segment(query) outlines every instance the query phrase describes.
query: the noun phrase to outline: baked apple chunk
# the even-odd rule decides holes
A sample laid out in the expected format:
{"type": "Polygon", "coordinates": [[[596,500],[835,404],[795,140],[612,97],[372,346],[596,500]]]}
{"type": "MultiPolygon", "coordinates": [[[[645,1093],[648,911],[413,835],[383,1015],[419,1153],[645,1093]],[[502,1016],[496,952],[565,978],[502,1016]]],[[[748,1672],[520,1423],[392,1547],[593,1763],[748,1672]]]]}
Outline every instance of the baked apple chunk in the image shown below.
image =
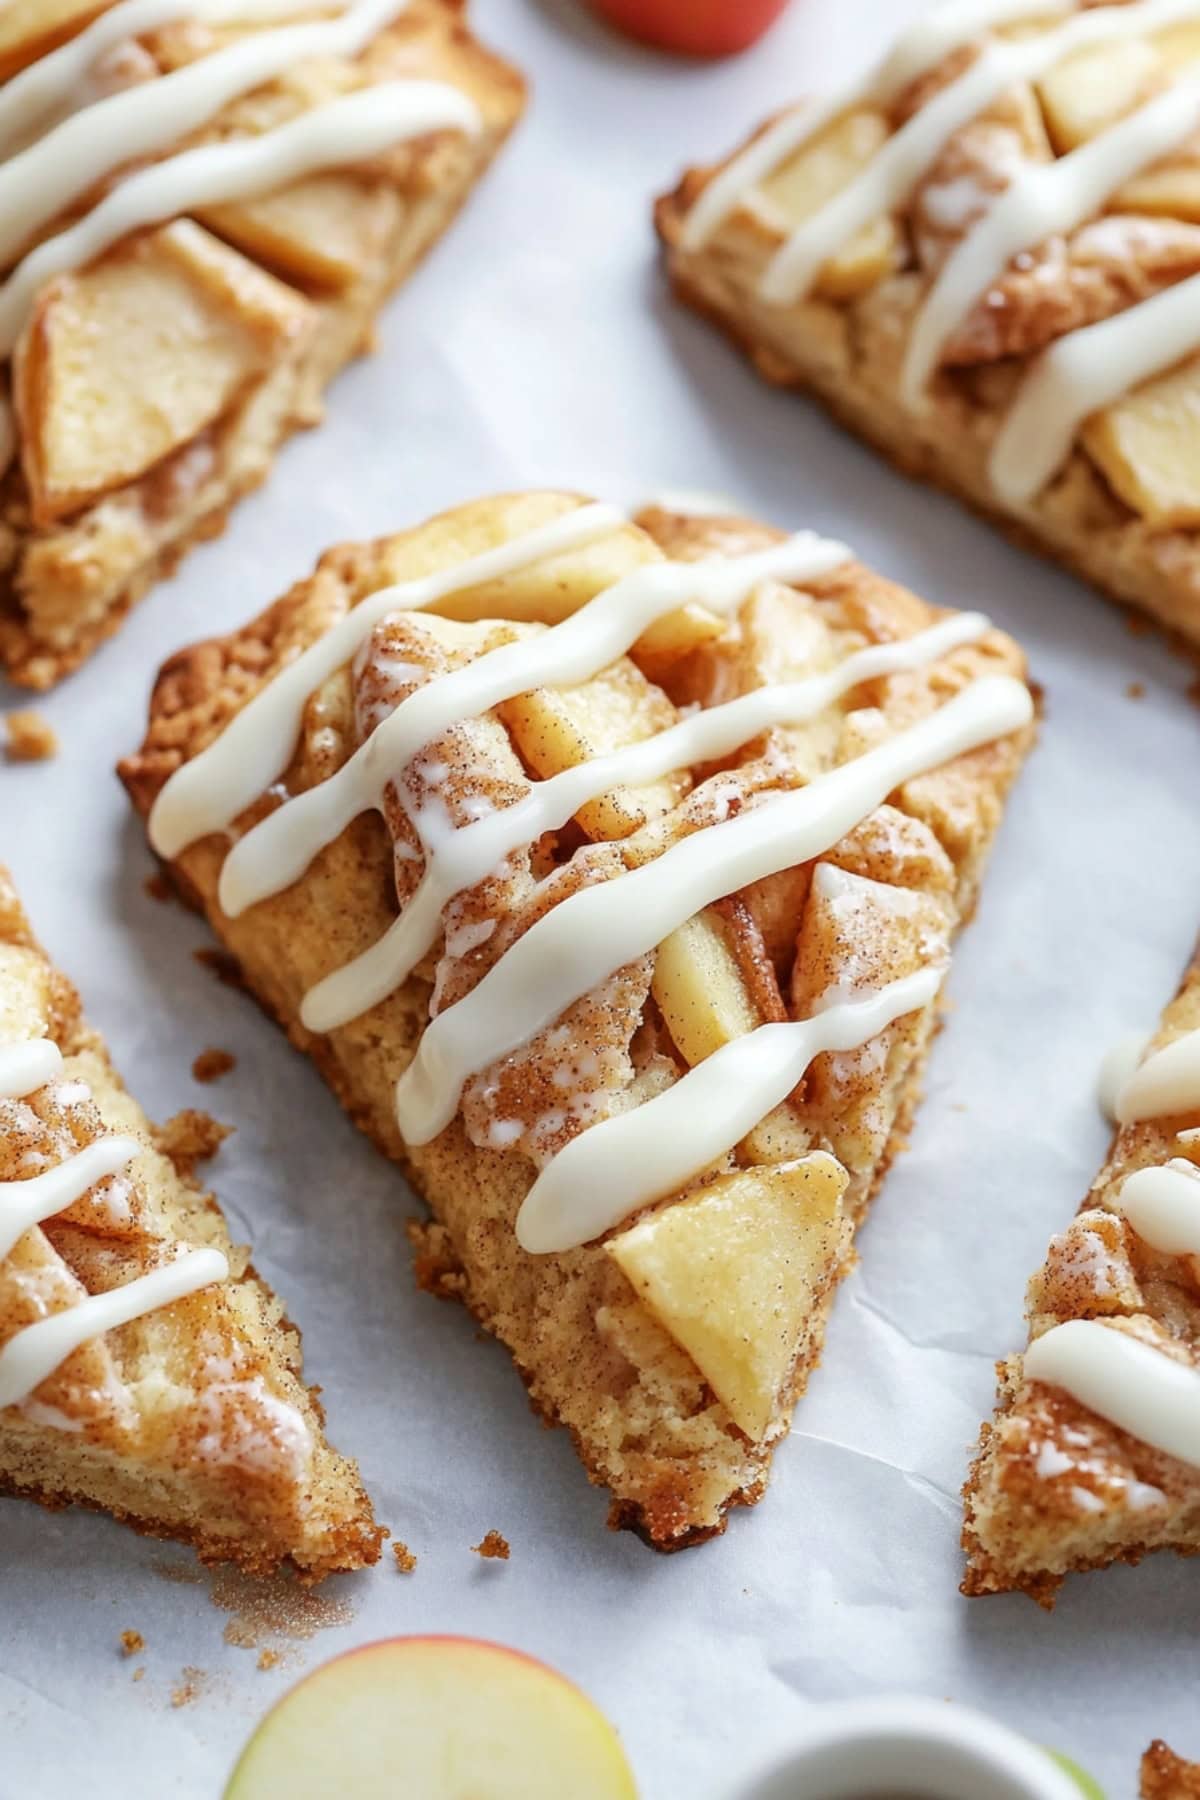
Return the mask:
{"type": "Polygon", "coordinates": [[[531,493],[475,502],[378,543],[345,546],[245,632],[180,654],[161,672],[145,744],[121,769],[154,847],[242,965],[247,982],[322,1070],[359,1125],[407,1171],[433,1216],[413,1229],[422,1284],[460,1299],[509,1347],[540,1413],[570,1428],[590,1477],[613,1492],[613,1519],[671,1550],[720,1532],[731,1507],[756,1502],[820,1347],[835,1289],[852,1264],[852,1239],[914,1104],[953,933],[974,904],[982,864],[1032,729],[1020,652],[976,614],[942,613],[861,567],[845,546],[740,519],[623,512],[567,494],[531,493]]]}
{"type": "Polygon", "coordinates": [[[722,325],[770,380],[807,389],[905,471],[942,485],[1108,591],[1200,643],[1196,414],[1200,374],[1200,21],[1180,17],[1164,28],[1162,11],[1149,4],[1082,1],[1021,18],[1009,4],[935,12],[917,22],[878,65],[846,89],[777,117],[725,161],[688,171],[655,213],[669,276],[680,297],[722,325]]]}
{"type": "Polygon", "coordinates": [[[524,86],[516,71],[477,44],[464,22],[462,0],[339,0],[335,6],[249,9],[246,19],[222,22],[182,0],[146,28],[146,9],[132,4],[18,4],[0,17],[0,353],[10,370],[0,389],[0,663],[16,682],[45,688],[78,665],[191,544],[220,530],[233,503],[265,478],[280,442],[297,427],[320,423],[325,387],[369,343],[380,308],[457,213],[522,111],[524,86]]]}

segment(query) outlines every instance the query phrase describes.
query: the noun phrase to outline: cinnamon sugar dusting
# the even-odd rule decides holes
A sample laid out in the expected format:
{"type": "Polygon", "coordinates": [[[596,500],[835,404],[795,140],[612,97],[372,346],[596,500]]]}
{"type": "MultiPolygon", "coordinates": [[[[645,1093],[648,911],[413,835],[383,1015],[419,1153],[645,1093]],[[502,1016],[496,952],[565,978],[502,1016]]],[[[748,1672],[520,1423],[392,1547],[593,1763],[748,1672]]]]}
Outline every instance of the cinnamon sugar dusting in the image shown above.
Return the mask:
{"type": "Polygon", "coordinates": [[[283,1659],[283,1653],[271,1647],[265,1647],[259,1653],[256,1666],[261,1671],[268,1671],[279,1665],[283,1659]]]}
{"type": "Polygon", "coordinates": [[[210,1047],[201,1052],[195,1059],[192,1065],[192,1074],[194,1079],[202,1083],[208,1083],[216,1080],[228,1073],[236,1066],[236,1057],[231,1053],[222,1049],[210,1047]]]}
{"type": "Polygon", "coordinates": [[[127,1657],[131,1657],[143,1651],[145,1647],[144,1639],[141,1633],[135,1630],[130,1629],[123,1631],[120,1635],[120,1641],[122,1648],[122,1654],[127,1657]]]}
{"type": "Polygon", "coordinates": [[[207,1678],[206,1671],[195,1667],[186,1666],[182,1669],[180,1680],[172,1690],[170,1698],[172,1707],[177,1709],[191,1704],[203,1694],[207,1678]]]}
{"type": "Polygon", "coordinates": [[[488,1531],[480,1543],[472,1547],[473,1552],[486,1560],[509,1560],[511,1553],[509,1544],[499,1531],[493,1529],[488,1531]]]}
{"type": "Polygon", "coordinates": [[[209,1596],[216,1607],[231,1614],[223,1634],[226,1642],[239,1648],[258,1649],[266,1644],[280,1660],[282,1653],[278,1643],[269,1640],[307,1641],[326,1628],[350,1624],[354,1611],[348,1599],[333,1597],[326,1588],[319,1592],[301,1585],[296,1579],[283,1576],[262,1580],[251,1579],[225,1567],[214,1575],[209,1596]]]}

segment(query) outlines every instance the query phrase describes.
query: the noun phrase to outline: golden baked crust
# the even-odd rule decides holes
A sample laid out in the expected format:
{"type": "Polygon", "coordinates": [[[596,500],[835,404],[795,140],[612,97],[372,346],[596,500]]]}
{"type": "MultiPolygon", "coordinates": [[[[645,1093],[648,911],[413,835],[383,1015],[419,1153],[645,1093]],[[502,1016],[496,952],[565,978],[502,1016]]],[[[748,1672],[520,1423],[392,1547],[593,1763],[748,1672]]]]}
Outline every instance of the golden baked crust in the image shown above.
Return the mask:
{"type": "MultiPolygon", "coordinates": [[[[553,1255],[521,1250],[512,1223],[541,1161],[561,1143],[562,1115],[545,1108],[546,1057],[518,1052],[497,1080],[470,1083],[453,1124],[425,1147],[406,1147],[398,1132],[392,1093],[428,1022],[431,992],[480,979],[489,947],[452,958],[443,942],[398,991],[352,1022],[318,1036],[299,1022],[303,993],[379,938],[397,914],[396,886],[417,863],[394,860],[388,826],[374,813],[356,818],[289,889],[229,919],[215,898],[227,838],[205,837],[172,862],[172,874],[240,963],[248,987],[318,1066],[353,1119],[406,1170],[434,1217],[413,1229],[421,1285],[464,1302],[509,1348],[540,1413],[570,1429],[591,1479],[613,1490],[612,1522],[634,1527],[658,1548],[673,1549],[721,1531],[730,1506],[755,1503],[820,1347],[833,1289],[852,1263],[851,1239],[911,1113],[936,1015],[933,1006],[900,1020],[864,1051],[819,1058],[801,1089],[716,1170],[778,1173],[815,1148],[832,1150],[848,1172],[849,1186],[807,1268],[810,1290],[769,1416],[753,1430],[741,1427],[611,1254],[632,1232],[553,1255]],[[498,1093],[523,1135],[497,1149],[489,1098],[498,1093]]],[[[814,886],[812,864],[772,877],[693,920],[727,973],[710,970],[700,1000],[722,987],[744,1030],[763,1019],[807,1016],[840,981],[869,987],[943,955],[950,935],[973,908],[984,860],[1030,735],[1023,730],[910,782],[820,861],[831,867],[814,886]],[[836,899],[860,910],[847,942],[836,899]]],[[[179,652],[159,674],[146,741],[120,768],[136,808],[145,816],[172,772],[199,752],[263,684],[365,596],[390,582],[457,562],[577,508],[577,496],[526,493],[473,503],[393,538],[331,550],[313,574],[240,632],[179,652]]],[[[812,672],[866,643],[908,636],[940,615],[925,602],[852,562],[813,582],[809,591],[767,583],[717,638],[641,646],[565,697],[586,731],[635,695],[624,742],[672,721],[678,708],[812,672]]],[[[702,822],[721,782],[747,797],[802,782],[928,712],[982,671],[1022,671],[1017,647],[996,632],[924,669],[867,683],[806,727],[776,730],[697,785],[618,792],[545,852],[558,879],[622,854],[649,857],[702,822]]],[[[560,618],[645,561],[739,554],[783,535],[743,519],[681,517],[653,509],[589,546],[464,596],[455,627],[397,613],[384,634],[390,666],[437,672],[443,650],[461,661],[539,617],[560,618]]],[[[646,1096],[677,1080],[689,1060],[663,988],[661,950],[652,994],[650,967],[631,966],[563,1017],[624,1096],[646,1096]]],[[[330,777],[357,747],[356,706],[372,695],[371,663],[336,673],[306,707],[300,743],[280,785],[239,823],[330,777]]],[[[520,793],[522,763],[548,775],[547,742],[527,730],[532,705],[507,703],[503,730],[494,715],[430,748],[482,794],[520,793]]]]}
{"type": "Polygon", "coordinates": [[[1094,73],[1096,116],[1064,137],[1062,77],[1016,86],[955,135],[900,205],[824,268],[805,298],[786,304],[763,299],[759,283],[798,219],[857,175],[867,156],[961,73],[980,46],[956,52],[917,83],[884,101],[848,109],[820,141],[821,166],[800,174],[798,160],[743,198],[701,246],[687,241],[687,223],[701,196],[735,157],[689,170],[654,210],[669,278],[678,297],[721,327],[749,356],[765,379],[815,395],[839,422],[878,448],[902,472],[950,491],[1022,542],[1064,563],[1119,601],[1134,603],[1192,642],[1200,644],[1200,555],[1191,427],[1193,391],[1200,391],[1200,360],[1144,385],[1140,441],[1127,418],[1110,431],[1115,406],[1088,421],[1062,467],[1036,497],[1016,509],[999,497],[989,471],[990,456],[1017,389],[1045,349],[1080,327],[1111,317],[1200,270],[1200,167],[1194,142],[1112,196],[1104,216],[1019,254],[947,342],[921,411],[906,403],[901,378],[913,323],[949,254],[1018,172],[1059,157],[1176,78],[1185,66],[1136,42],[1110,46],[1114,72],[1104,85],[1094,73]],[[1143,50],[1152,65],[1141,87],[1115,74],[1143,50]]]}
{"type": "MultiPolygon", "coordinates": [[[[1000,1387],[995,1419],[985,1428],[964,1492],[967,1569],[962,1591],[971,1595],[1022,1589],[1050,1608],[1066,1573],[1136,1561],[1151,1550],[1170,1549],[1189,1556],[1200,1550],[1200,1471],[1134,1438],[1089,1410],[1061,1389],[1026,1379],[1020,1355],[997,1364],[1000,1387]]],[[[1053,1240],[1046,1263],[1030,1284],[1027,1303],[1031,1339],[1070,1319],[1105,1319],[1188,1365],[1200,1365],[1200,1290],[1190,1258],[1164,1255],[1152,1249],[1116,1210],[1116,1195],[1130,1173],[1178,1157],[1195,1158],[1195,1148],[1176,1134],[1200,1124],[1200,1112],[1132,1123],[1117,1132],[1110,1154],[1068,1231],[1053,1240]]],[[[1163,1016],[1155,1047],[1200,1026],[1200,962],[1198,956],[1163,1016]]]]}
{"type": "Polygon", "coordinates": [[[179,1245],[220,1249],[230,1261],[230,1279],[92,1340],[75,1352],[24,1403],[0,1409],[0,1491],[55,1507],[77,1503],[106,1511],[145,1534],[192,1543],[205,1561],[231,1561],[257,1575],[288,1565],[310,1580],[377,1561],[382,1539],[355,1465],[327,1445],[317,1392],[302,1385],[300,1336],[241,1248],[232,1245],[216,1201],[170,1153],[170,1137],[157,1135],[112,1068],[103,1042],[84,1020],[75,988],[49,962],[33,937],[7,872],[0,869],[0,1038],[50,1037],[64,1054],[63,1077],[22,1101],[0,1100],[0,1179],[16,1179],[32,1157],[54,1162],[115,1130],[142,1142],[121,1206],[106,1216],[93,1189],[77,1205],[25,1234],[0,1266],[0,1345],[26,1324],[137,1277],[179,1245]]]}
{"type": "Polygon", "coordinates": [[[1174,1753],[1163,1740],[1157,1739],[1149,1747],[1142,1758],[1139,1791],[1141,1800],[1200,1800],[1200,1764],[1186,1761],[1174,1753]]]}
{"type": "MultiPolygon", "coordinates": [[[[196,216],[125,238],[88,269],[43,284],[13,357],[17,455],[0,485],[0,662],[20,684],[45,689],[77,666],[117,627],[126,611],[195,544],[222,531],[232,505],[265,479],[279,444],[295,429],[320,423],[324,388],[345,364],[370,347],[373,324],[385,300],[448,226],[521,114],[525,86],[517,72],[474,40],[464,19],[464,0],[413,0],[356,61],[312,63],[231,103],[199,137],[204,140],[262,131],[347,90],[408,77],[448,83],[475,102],[483,122],[478,134],[432,130],[354,168],[308,178],[261,201],[199,209],[196,216]],[[157,403],[170,386],[173,412],[157,403]]],[[[144,39],[133,81],[165,74],[222,46],[217,29],[182,22],[144,39]]],[[[75,6],[54,39],[71,35],[103,8],[75,6]]]]}

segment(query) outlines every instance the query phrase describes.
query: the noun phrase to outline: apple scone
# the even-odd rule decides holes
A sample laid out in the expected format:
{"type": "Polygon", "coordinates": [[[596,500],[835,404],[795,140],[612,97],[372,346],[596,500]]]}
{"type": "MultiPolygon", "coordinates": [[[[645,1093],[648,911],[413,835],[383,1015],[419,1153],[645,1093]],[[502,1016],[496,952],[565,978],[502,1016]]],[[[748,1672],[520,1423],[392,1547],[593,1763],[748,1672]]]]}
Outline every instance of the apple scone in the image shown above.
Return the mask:
{"type": "Polygon", "coordinates": [[[57,1507],[77,1503],[105,1510],[144,1533],[191,1543],[206,1561],[232,1561],[255,1574],[290,1565],[308,1580],[377,1561],[382,1537],[354,1465],[329,1448],[316,1395],[302,1384],[299,1336],[240,1248],[232,1246],[215,1200],[200,1187],[169,1135],[157,1134],[116,1075],[102,1040],[81,1015],[78,995],[36,944],[7,873],[0,868],[0,1492],[57,1507]]]}
{"type": "Polygon", "coordinates": [[[866,76],[814,105],[784,112],[723,163],[690,170],[656,209],[670,277],[681,298],[725,327],[769,380],[804,388],[907,472],[939,484],[1108,591],[1200,644],[1200,28],[1198,0],[968,0],[932,8],[866,76]]]}
{"type": "Polygon", "coordinates": [[[415,1229],[420,1280],[462,1300],[509,1348],[541,1414],[570,1428],[591,1478],[613,1490],[613,1518],[669,1549],[719,1533],[730,1506],[755,1502],[819,1349],[834,1288],[851,1263],[851,1239],[913,1107],[952,934],[974,903],[983,862],[1032,728],[1021,654],[978,614],[942,612],[863,568],[843,545],[731,518],[626,513],[567,494],[539,492],[479,500],[396,536],[330,551],[313,575],[240,632],[177,654],[159,675],[145,745],[121,769],[154,847],[241,965],[247,984],[320,1068],[357,1123],[409,1172],[434,1217],[415,1229]]]}
{"type": "Polygon", "coordinates": [[[1024,1354],[999,1364],[999,1400],[965,1487],[966,1594],[1022,1589],[1050,1607],[1066,1573],[1139,1559],[1153,1549],[1200,1552],[1200,956],[1196,957],[1141,1061],[1123,1073],[1108,1097],[1119,1127],[1108,1159],[1068,1230],[1054,1240],[1028,1295],[1030,1342],[1024,1354]]]}
{"type": "Polygon", "coordinates": [[[295,428],[319,423],[325,386],[369,341],[381,304],[451,221],[522,111],[522,78],[472,38],[458,0],[21,0],[0,12],[0,363],[0,664],[19,683],[43,689],[77,666],[193,543],[220,530],[233,503],[265,478],[278,445],[295,428]]]}

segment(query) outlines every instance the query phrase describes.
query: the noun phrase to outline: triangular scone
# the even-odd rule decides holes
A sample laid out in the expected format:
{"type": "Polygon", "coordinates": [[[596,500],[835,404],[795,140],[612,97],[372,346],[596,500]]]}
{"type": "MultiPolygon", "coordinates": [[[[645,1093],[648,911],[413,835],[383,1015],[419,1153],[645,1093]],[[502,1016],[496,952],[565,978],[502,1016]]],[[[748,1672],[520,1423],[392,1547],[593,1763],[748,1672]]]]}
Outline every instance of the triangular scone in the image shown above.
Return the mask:
{"type": "Polygon", "coordinates": [[[614,1518],[670,1549],[719,1532],[729,1506],[755,1502],[819,1349],[834,1288],[851,1263],[851,1238],[913,1110],[951,936],[974,903],[984,858],[1031,731],[1017,648],[974,615],[945,615],[853,562],[846,548],[732,519],[623,514],[570,496],[538,493],[478,501],[390,539],[331,551],[316,573],[238,634],[176,655],[158,680],[147,743],[121,771],[161,853],[241,964],[248,984],[317,1063],[357,1123],[407,1168],[435,1218],[415,1231],[421,1282],[462,1299],[509,1347],[541,1413],[570,1427],[590,1476],[614,1491],[614,1518]],[[316,807],[325,846],[310,862],[301,820],[316,807]],[[231,756],[232,787],[209,790],[211,763],[231,756]],[[228,808],[241,815],[237,853],[215,819],[228,808]]]}
{"type": "Polygon", "coordinates": [[[471,37],[461,0],[346,0],[339,7],[258,8],[259,18],[217,21],[193,0],[164,1],[154,27],[131,39],[122,23],[147,18],[143,7],[23,0],[0,19],[0,140],[0,366],[9,366],[0,395],[0,663],[17,682],[44,688],[78,664],[192,543],[221,529],[231,504],[264,479],[280,441],[295,428],[320,422],[324,389],[341,367],[368,346],[383,301],[447,227],[511,129],[524,105],[521,76],[471,37]]]}
{"type": "Polygon", "coordinates": [[[1155,1548],[1200,1553],[1200,1171],[1200,1048],[1200,958],[1191,967],[1139,1069],[1117,1096],[1119,1128],[1110,1156],[1070,1227],[1055,1240],[1028,1293],[1031,1348],[999,1365],[1000,1399],[965,1488],[966,1594],[1022,1589],[1049,1607],[1066,1573],[1138,1559],[1155,1548]],[[1196,1254],[1168,1252],[1191,1238],[1196,1254]],[[1176,1046],[1164,1063],[1155,1059],[1168,1043],[1176,1046]]]}
{"type": "Polygon", "coordinates": [[[724,328],[769,381],[806,389],[905,472],[940,485],[1106,590],[1200,643],[1200,113],[1191,80],[1200,46],[1200,22],[1148,6],[1073,0],[1049,8],[984,0],[978,6],[930,5],[848,85],[782,112],[723,160],[689,170],[655,213],[671,282],[681,298],[724,328]]]}
{"type": "Polygon", "coordinates": [[[381,1537],[354,1465],[329,1448],[316,1395],[303,1387],[299,1336],[241,1249],[232,1246],[215,1200],[159,1146],[151,1126],[112,1068],[102,1040],[84,1021],[75,989],[48,961],[31,934],[8,875],[0,868],[0,1185],[0,1276],[0,1491],[58,1506],[75,1502],[105,1510],[149,1535],[188,1541],[207,1561],[229,1560],[256,1574],[289,1564],[309,1579],[377,1561],[381,1537]],[[31,1182],[61,1179],[80,1153],[106,1161],[88,1187],[84,1165],[59,1211],[46,1213],[59,1193],[38,1205],[31,1182]],[[141,1280],[138,1316],[105,1330],[96,1296],[126,1304],[141,1280]],[[183,1273],[179,1299],[164,1301],[152,1284],[183,1273]],[[92,1323],[86,1338],[45,1344],[48,1330],[79,1334],[85,1317],[92,1323]],[[18,1229],[21,1210],[46,1214],[42,1223],[18,1229]]]}
{"type": "Polygon", "coordinates": [[[1141,1762],[1139,1796],[1141,1800],[1200,1800],[1200,1764],[1187,1761],[1179,1756],[1161,1739],[1156,1739],[1145,1752],[1141,1762]]]}

